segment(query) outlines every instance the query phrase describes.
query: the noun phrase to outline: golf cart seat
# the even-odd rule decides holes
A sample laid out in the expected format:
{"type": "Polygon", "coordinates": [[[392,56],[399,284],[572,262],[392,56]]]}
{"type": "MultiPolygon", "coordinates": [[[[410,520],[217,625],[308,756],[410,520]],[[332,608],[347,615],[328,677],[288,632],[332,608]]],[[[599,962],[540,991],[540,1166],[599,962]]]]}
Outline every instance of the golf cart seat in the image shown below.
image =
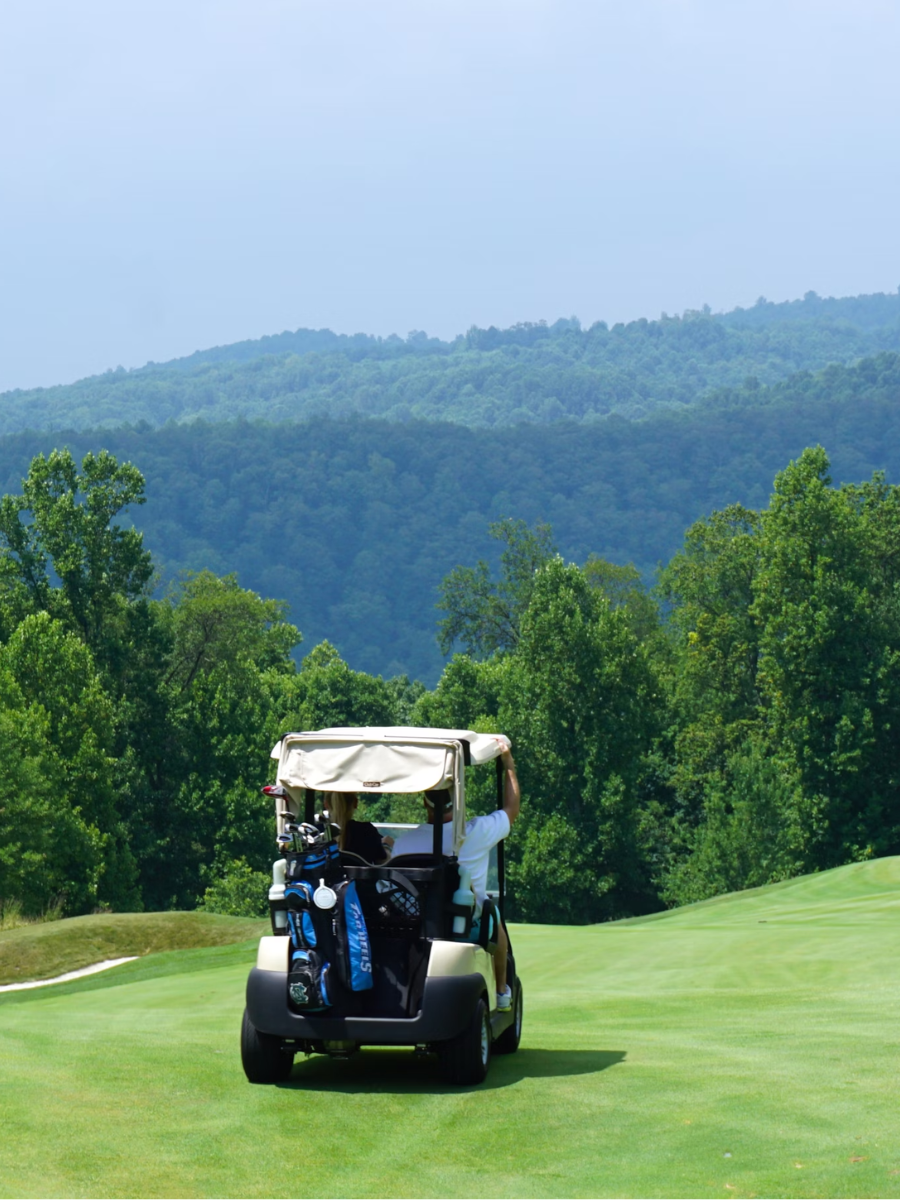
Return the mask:
{"type": "Polygon", "coordinates": [[[367,867],[375,865],[371,863],[367,860],[354,852],[343,850],[340,853],[340,860],[343,866],[358,866],[367,867]]]}
{"type": "Polygon", "coordinates": [[[427,868],[435,866],[435,860],[432,854],[415,853],[399,855],[388,860],[388,865],[393,868],[427,868]]]}

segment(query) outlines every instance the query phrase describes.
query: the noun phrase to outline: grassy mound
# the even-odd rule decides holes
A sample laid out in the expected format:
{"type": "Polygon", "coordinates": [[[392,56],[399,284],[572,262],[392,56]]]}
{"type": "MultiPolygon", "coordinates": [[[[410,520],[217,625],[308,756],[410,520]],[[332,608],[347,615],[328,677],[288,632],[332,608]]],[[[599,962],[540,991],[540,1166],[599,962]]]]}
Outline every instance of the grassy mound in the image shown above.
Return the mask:
{"type": "Polygon", "coordinates": [[[720,899],[652,918],[592,927],[522,926],[511,930],[526,991],[525,1033],[519,1054],[494,1060],[486,1086],[461,1090],[438,1084],[433,1064],[405,1050],[365,1050],[346,1062],[298,1058],[290,1083],[273,1088],[247,1085],[239,1061],[238,1032],[252,945],[244,944],[152,956],[93,979],[0,997],[1,1192],[14,1195],[279,1196],[895,1196],[900,1186],[900,1148],[896,1136],[896,1068],[900,1031],[900,859],[885,859],[720,899]]]}
{"type": "Polygon", "coordinates": [[[107,959],[244,942],[269,930],[268,921],[227,917],[198,912],[167,912],[130,914],[100,914],[14,928],[0,933],[0,984],[51,978],[107,959]]]}
{"type": "Polygon", "coordinates": [[[889,857],[848,865],[819,873],[799,877],[781,883],[720,896],[681,908],[616,924],[623,926],[662,920],[687,925],[742,923],[755,920],[764,921],[816,923],[822,921],[832,924],[846,920],[853,922],[879,920],[895,921],[900,910],[900,857],[889,857]]]}

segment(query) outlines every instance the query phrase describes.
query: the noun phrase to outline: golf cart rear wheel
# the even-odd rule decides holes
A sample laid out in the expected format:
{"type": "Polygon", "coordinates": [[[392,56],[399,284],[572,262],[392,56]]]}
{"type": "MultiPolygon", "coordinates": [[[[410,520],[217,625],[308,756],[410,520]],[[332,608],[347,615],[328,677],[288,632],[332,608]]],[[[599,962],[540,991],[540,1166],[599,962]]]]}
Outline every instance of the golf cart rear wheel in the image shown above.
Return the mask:
{"type": "Polygon", "coordinates": [[[521,1035],[523,1019],[523,995],[521,982],[517,979],[514,988],[514,1018],[512,1023],[494,1042],[492,1051],[496,1054],[512,1054],[518,1049],[521,1035]]]}
{"type": "Polygon", "coordinates": [[[290,1076],[293,1064],[293,1053],[285,1048],[280,1038],[260,1032],[250,1021],[246,1008],[243,1017],[241,1033],[241,1052],[242,1064],[247,1078],[251,1083],[264,1084],[283,1082],[290,1076]]]}
{"type": "Polygon", "coordinates": [[[489,1013],[485,1000],[480,997],[465,1030],[458,1036],[437,1046],[442,1077],[449,1083],[465,1085],[478,1084],[484,1081],[490,1061],[491,1051],[491,1031],[489,1013]]]}

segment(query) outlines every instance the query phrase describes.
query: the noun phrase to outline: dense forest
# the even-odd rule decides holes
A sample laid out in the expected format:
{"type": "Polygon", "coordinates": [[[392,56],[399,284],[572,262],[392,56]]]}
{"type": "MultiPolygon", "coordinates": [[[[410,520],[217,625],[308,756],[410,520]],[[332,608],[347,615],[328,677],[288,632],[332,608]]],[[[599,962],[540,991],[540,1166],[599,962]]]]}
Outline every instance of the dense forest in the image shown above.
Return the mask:
{"type": "MultiPolygon", "coordinates": [[[[0,916],[203,906],[213,911],[260,912],[272,847],[271,815],[258,786],[270,777],[269,748],[286,727],[404,723],[504,729],[514,740],[527,804],[508,847],[512,913],[521,920],[583,922],[633,915],[900,849],[900,487],[900,294],[827,300],[810,293],[802,301],[585,329],[575,320],[472,331],[448,344],[419,333],[385,339],[307,330],[200,352],[184,360],[0,398],[0,916]],[[543,886],[550,861],[557,887],[543,886]]],[[[364,799],[370,818],[414,818],[409,798],[364,799]]],[[[474,776],[468,796],[476,812],[490,803],[490,780],[474,776]]]]}
{"type": "MultiPolygon", "coordinates": [[[[434,689],[352,670],[327,641],[317,645],[298,668],[290,654],[300,635],[280,605],[209,571],[188,576],[161,600],[148,597],[154,566],[140,533],[120,519],[144,501],[144,481],[136,468],[101,450],[77,461],[65,450],[34,458],[20,490],[0,502],[0,915],[195,906],[246,913],[263,911],[273,835],[268,801],[258,791],[271,772],[267,751],[285,727],[403,723],[505,730],[514,742],[526,802],[509,844],[510,914],[522,920],[577,923],[629,916],[900,849],[900,607],[900,490],[882,479],[834,487],[825,451],[813,447],[777,474],[769,502],[757,510],[734,504],[694,522],[650,595],[636,571],[591,555],[583,565],[568,563],[555,550],[551,527],[506,520],[488,530],[501,549],[497,566],[459,564],[441,583],[439,641],[454,653],[434,689]]],[[[369,817],[409,818],[411,798],[363,798],[369,817]]],[[[475,812],[491,803],[491,778],[474,779],[468,795],[475,812]]]]}
{"type": "Polygon", "coordinates": [[[476,328],[448,343],[415,331],[405,338],[337,335],[327,330],[303,330],[201,352],[184,359],[128,371],[119,369],[69,385],[5,393],[0,398],[0,435],[28,429],[82,429],[144,422],[153,427],[201,419],[211,422],[240,418],[279,422],[356,415],[402,420],[449,421],[474,428],[570,420],[592,425],[613,414],[640,419],[661,409],[682,408],[722,388],[740,388],[749,378],[766,387],[800,371],[818,371],[831,363],[849,365],[884,351],[900,352],[900,294],[825,300],[811,293],[802,301],[775,305],[761,299],[756,306],[717,316],[706,310],[609,326],[602,321],[583,330],[576,318],[520,325],[505,330],[476,328]]]}
{"type": "Polygon", "coordinates": [[[646,580],[679,549],[686,527],[705,513],[734,502],[763,507],[775,473],[807,445],[823,444],[832,456],[832,472],[839,481],[860,481],[883,469],[891,480],[900,480],[900,357],[887,353],[852,366],[801,374],[768,388],[754,385],[720,391],[698,406],[633,422],[616,417],[590,426],[571,423],[473,431],[458,425],[354,418],[281,425],[244,422],[122,429],[93,433],[20,434],[0,439],[0,491],[17,492],[32,456],[67,444],[78,457],[99,444],[138,467],[147,481],[147,501],[139,520],[158,572],[156,594],[161,596],[183,568],[236,574],[242,586],[284,600],[308,647],[327,637],[355,668],[386,675],[406,674],[433,685],[444,664],[433,634],[439,582],[457,563],[496,562],[495,546],[487,535],[488,522],[507,517],[551,524],[565,559],[583,563],[592,552],[617,563],[635,562],[646,580]]]}

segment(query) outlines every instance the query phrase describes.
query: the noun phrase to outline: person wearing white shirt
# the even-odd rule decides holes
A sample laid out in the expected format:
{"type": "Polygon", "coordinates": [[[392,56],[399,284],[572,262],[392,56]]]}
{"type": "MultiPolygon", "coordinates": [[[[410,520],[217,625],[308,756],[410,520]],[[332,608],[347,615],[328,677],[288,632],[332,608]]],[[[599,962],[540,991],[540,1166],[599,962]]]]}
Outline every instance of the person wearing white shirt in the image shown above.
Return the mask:
{"type": "MultiPolygon", "coordinates": [[[[520,811],[520,790],[511,751],[505,750],[501,756],[505,772],[503,808],[486,816],[473,818],[466,822],[466,834],[458,855],[459,866],[469,871],[479,914],[486,895],[490,850],[507,836],[520,811]]],[[[393,848],[393,858],[408,854],[432,854],[435,801],[443,800],[445,793],[437,791],[431,795],[425,793],[427,821],[397,838],[393,848]]],[[[511,991],[507,984],[508,939],[501,921],[494,956],[495,975],[497,988],[497,1007],[503,1011],[511,1006],[511,991]]],[[[449,855],[452,849],[451,808],[446,806],[443,812],[444,828],[442,832],[443,853],[449,855]]]]}

